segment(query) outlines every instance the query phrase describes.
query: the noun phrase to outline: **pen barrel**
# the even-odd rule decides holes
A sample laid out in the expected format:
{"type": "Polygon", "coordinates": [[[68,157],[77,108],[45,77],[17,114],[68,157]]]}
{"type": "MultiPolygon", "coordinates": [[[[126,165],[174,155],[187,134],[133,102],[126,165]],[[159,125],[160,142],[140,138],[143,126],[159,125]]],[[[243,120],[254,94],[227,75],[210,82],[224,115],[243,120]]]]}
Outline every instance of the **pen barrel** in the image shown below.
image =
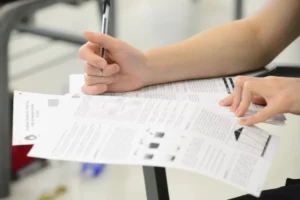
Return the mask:
{"type": "MultiPolygon", "coordinates": [[[[109,21],[110,7],[108,4],[105,10],[105,13],[103,14],[102,23],[102,33],[104,34],[108,34],[108,25],[109,21]]],[[[103,46],[100,50],[100,56],[104,58],[105,56],[105,50],[103,46]]]]}

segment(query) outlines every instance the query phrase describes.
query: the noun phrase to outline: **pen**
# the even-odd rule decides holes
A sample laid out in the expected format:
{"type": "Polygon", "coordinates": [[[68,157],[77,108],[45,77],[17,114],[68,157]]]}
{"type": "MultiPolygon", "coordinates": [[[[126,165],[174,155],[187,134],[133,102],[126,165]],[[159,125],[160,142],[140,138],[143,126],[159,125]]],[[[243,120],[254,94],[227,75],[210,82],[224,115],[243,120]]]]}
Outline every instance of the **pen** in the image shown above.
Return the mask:
{"type": "MultiPolygon", "coordinates": [[[[103,14],[102,21],[102,33],[104,34],[108,34],[108,30],[109,14],[111,4],[110,0],[103,0],[102,3],[102,7],[101,9],[103,14]]],[[[103,59],[105,55],[105,49],[103,48],[102,47],[100,51],[100,55],[103,59]]]]}

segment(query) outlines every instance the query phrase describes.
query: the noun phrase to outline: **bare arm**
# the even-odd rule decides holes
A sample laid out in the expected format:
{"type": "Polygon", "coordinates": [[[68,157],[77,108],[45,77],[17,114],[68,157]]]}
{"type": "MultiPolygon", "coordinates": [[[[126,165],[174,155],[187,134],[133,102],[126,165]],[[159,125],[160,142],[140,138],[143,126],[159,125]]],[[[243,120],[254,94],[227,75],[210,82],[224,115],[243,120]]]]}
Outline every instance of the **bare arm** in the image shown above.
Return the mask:
{"type": "Polygon", "coordinates": [[[249,71],[263,67],[273,60],[286,47],[299,36],[300,30],[300,0],[269,0],[261,9],[246,19],[230,23],[210,29],[177,44],[159,48],[152,49],[146,52],[147,60],[147,66],[152,69],[153,74],[150,76],[153,80],[149,80],[150,84],[154,84],[181,80],[199,78],[204,78],[229,75],[249,71]]]}
{"type": "Polygon", "coordinates": [[[251,16],[245,19],[233,22],[204,31],[188,39],[173,45],[152,49],[146,52],[142,52],[129,45],[124,42],[104,34],[86,32],[85,36],[88,42],[80,48],[79,55],[81,59],[85,60],[86,83],[83,88],[84,93],[89,94],[98,94],[109,91],[114,92],[135,90],[148,85],[191,79],[215,77],[231,75],[253,70],[266,66],[270,62],[293,41],[299,36],[300,30],[300,0],[268,0],[262,8],[251,16]],[[105,60],[99,56],[99,47],[104,47],[107,51],[105,60]]]}

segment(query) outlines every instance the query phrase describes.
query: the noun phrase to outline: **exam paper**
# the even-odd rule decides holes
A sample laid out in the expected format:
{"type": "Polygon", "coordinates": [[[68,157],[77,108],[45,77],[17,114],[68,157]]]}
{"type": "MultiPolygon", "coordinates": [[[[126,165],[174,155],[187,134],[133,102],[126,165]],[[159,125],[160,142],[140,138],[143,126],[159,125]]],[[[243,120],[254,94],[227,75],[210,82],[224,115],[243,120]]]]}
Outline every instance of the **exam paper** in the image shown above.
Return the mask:
{"type": "MultiPolygon", "coordinates": [[[[219,114],[227,117],[236,118],[232,113],[227,110],[229,109],[218,106],[219,101],[234,90],[234,86],[233,77],[227,77],[225,78],[220,78],[201,80],[193,80],[150,86],[136,91],[121,93],[105,93],[104,96],[114,96],[131,97],[148,98],[174,100],[183,101],[188,101],[205,105],[209,107],[219,114]]],[[[48,122],[52,120],[51,116],[56,115],[56,106],[49,106],[47,102],[58,102],[62,95],[48,95],[28,93],[24,93],[20,96],[21,92],[17,92],[15,102],[17,109],[15,115],[20,116],[14,118],[14,133],[13,144],[15,145],[34,144],[35,142],[44,131],[44,128],[48,122]],[[29,112],[26,103],[31,104],[31,109],[35,109],[37,110],[29,112]],[[28,122],[30,118],[31,123],[28,122]],[[24,115],[27,115],[27,119],[24,115]]],[[[81,92],[81,87],[84,83],[84,75],[70,75],[70,92],[72,93],[76,92],[80,94],[81,92]]],[[[278,115],[264,122],[276,125],[281,125],[285,124],[285,119],[284,115],[278,115]]],[[[245,116],[258,112],[258,111],[264,107],[252,104],[245,116]]]]}
{"type": "Polygon", "coordinates": [[[57,115],[57,107],[59,106],[60,100],[62,96],[58,95],[52,95],[15,91],[14,94],[13,127],[13,145],[30,145],[34,144],[43,133],[46,127],[50,123],[54,122],[57,115]]]}
{"type": "MultiPolygon", "coordinates": [[[[207,93],[201,93],[203,92],[195,93],[188,92],[184,93],[161,93],[160,91],[156,92],[152,91],[153,92],[146,92],[132,91],[134,92],[118,93],[107,93],[103,95],[113,96],[134,97],[144,98],[163,99],[171,100],[188,101],[200,104],[204,106],[210,107],[212,109],[217,113],[233,119],[237,119],[237,117],[230,111],[228,107],[224,107],[219,105],[219,101],[225,97],[223,93],[213,93],[215,92],[207,93]]],[[[263,122],[275,125],[284,125],[286,119],[283,114],[279,114],[263,122]]],[[[254,114],[264,108],[264,106],[256,105],[252,103],[243,117],[245,117],[254,114]]]]}
{"type": "Polygon", "coordinates": [[[215,178],[244,190],[253,195],[259,196],[265,178],[269,168],[279,139],[256,127],[244,127],[237,124],[234,120],[215,113],[212,108],[203,106],[187,101],[178,101],[162,99],[148,99],[132,97],[100,96],[82,96],[69,94],[62,99],[59,105],[59,119],[56,125],[46,130],[32,149],[29,156],[42,158],[97,163],[158,166],[182,169],[198,173],[215,178]],[[69,99],[73,99],[71,105],[69,99]]]}
{"type": "MultiPolygon", "coordinates": [[[[223,78],[204,79],[200,80],[189,80],[185,81],[168,83],[150,86],[141,89],[137,91],[143,93],[179,93],[189,92],[193,93],[202,92],[210,93],[211,92],[218,93],[222,93],[226,94],[231,93],[234,89],[234,78],[232,77],[227,77],[223,78]]],[[[78,74],[76,75],[71,75],[69,80],[70,86],[70,93],[81,93],[81,88],[84,84],[84,75],[78,74]]]]}
{"type": "MultiPolygon", "coordinates": [[[[163,99],[185,101],[190,101],[195,103],[199,103],[210,107],[214,107],[216,112],[220,113],[225,114],[229,117],[235,118],[235,116],[225,108],[219,107],[219,101],[234,91],[234,77],[226,77],[222,78],[218,78],[199,80],[191,80],[172,83],[169,83],[151,86],[134,91],[128,92],[109,93],[105,93],[104,95],[113,96],[134,97],[163,99]]],[[[70,93],[81,93],[81,88],[84,83],[84,76],[79,74],[77,75],[70,75],[70,93]]],[[[267,123],[277,125],[284,125],[286,119],[283,114],[279,114],[268,120],[263,123],[267,123]]],[[[245,116],[253,114],[257,112],[263,108],[263,106],[256,105],[252,104],[249,109],[245,116]]]]}
{"type": "MultiPolygon", "coordinates": [[[[38,139],[45,131],[46,127],[51,126],[51,124],[55,124],[58,115],[61,115],[57,109],[60,102],[64,96],[62,95],[49,95],[30,93],[16,91],[14,95],[14,101],[15,107],[14,112],[13,135],[13,145],[30,145],[35,144],[38,139]]],[[[151,99],[156,99],[157,103],[162,99],[177,102],[173,100],[197,103],[208,108],[212,111],[217,114],[237,121],[237,117],[233,113],[229,111],[229,108],[219,106],[218,102],[223,98],[223,95],[218,93],[209,93],[211,94],[203,93],[169,93],[171,94],[163,93],[147,93],[132,92],[121,94],[119,97],[117,102],[111,102],[105,106],[109,105],[110,109],[101,110],[102,105],[97,102],[92,105],[94,110],[98,110],[98,115],[102,114],[106,116],[106,119],[110,119],[111,115],[114,115],[113,111],[119,109],[119,102],[123,102],[125,96],[127,100],[132,98],[136,99],[137,97],[143,99],[147,103],[151,99]]],[[[268,123],[278,125],[284,124],[284,119],[281,114],[273,118],[266,121],[265,123],[268,123]]],[[[68,104],[65,105],[70,107],[72,103],[76,103],[77,99],[80,99],[81,94],[77,95],[66,94],[65,96],[79,97],[77,98],[68,98],[68,104]]],[[[263,108],[252,104],[245,116],[252,114],[263,108]]],[[[137,115],[139,111],[133,109],[133,105],[130,117],[126,117],[126,120],[131,121],[133,117],[137,115]]],[[[153,109],[153,105],[149,105],[149,109],[153,109]]],[[[103,98],[110,98],[106,95],[103,95],[103,98]]],[[[117,121],[123,119],[115,118],[117,121]]],[[[160,107],[156,108],[160,110],[160,107]]],[[[134,103],[134,99],[133,101],[132,106],[134,103]]]]}

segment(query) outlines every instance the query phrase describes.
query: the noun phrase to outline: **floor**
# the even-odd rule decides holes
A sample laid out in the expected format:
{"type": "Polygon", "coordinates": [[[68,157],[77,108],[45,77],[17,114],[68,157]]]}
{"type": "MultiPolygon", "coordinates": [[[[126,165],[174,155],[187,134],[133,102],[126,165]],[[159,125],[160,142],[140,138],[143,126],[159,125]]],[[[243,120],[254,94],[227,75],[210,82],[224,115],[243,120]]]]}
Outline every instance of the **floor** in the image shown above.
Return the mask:
{"type": "MultiPolygon", "coordinates": [[[[233,0],[179,0],[175,2],[171,0],[127,0],[118,2],[117,8],[118,12],[118,37],[136,47],[143,50],[158,46],[174,43],[215,25],[230,22],[233,18],[233,0]],[[168,29],[163,28],[168,24],[168,29]]],[[[6,200],[36,199],[43,192],[52,190],[59,184],[65,184],[69,187],[67,194],[58,199],[78,200],[85,199],[108,199],[141,200],[146,199],[143,179],[142,168],[138,166],[107,166],[99,178],[91,179],[79,176],[79,163],[59,163],[53,162],[52,166],[28,178],[13,184],[12,189],[12,196],[6,200]]],[[[78,46],[27,34],[14,33],[10,46],[10,67],[11,89],[16,90],[55,94],[65,94],[68,90],[68,78],[70,74],[83,73],[83,65],[77,56],[78,46]]],[[[192,200],[201,198],[209,200],[224,199],[243,194],[242,192],[224,184],[200,175],[179,170],[167,169],[171,200],[177,200],[185,198],[192,200]],[[215,191],[219,191],[217,195],[215,191]]],[[[85,30],[100,31],[99,15],[95,1],[90,1],[79,7],[72,7],[65,5],[57,5],[39,12],[36,19],[36,23],[42,26],[75,33],[79,35],[85,30]]],[[[289,120],[287,127],[279,127],[262,126],[277,135],[287,131],[291,137],[283,136],[283,142],[275,159],[274,165],[266,182],[266,189],[282,185],[286,176],[300,177],[300,161],[293,157],[286,158],[287,147],[296,148],[300,141],[298,119],[294,116],[288,116],[289,120]],[[284,158],[287,163],[281,163],[284,158]],[[285,167],[290,167],[287,171],[285,167]]],[[[298,54],[300,46],[300,41],[297,40],[279,56],[273,61],[279,63],[300,64],[300,60],[298,54]]],[[[249,15],[262,5],[264,1],[247,1],[245,8],[245,15],[249,15]]],[[[294,152],[298,152],[297,147],[294,152]]]]}

